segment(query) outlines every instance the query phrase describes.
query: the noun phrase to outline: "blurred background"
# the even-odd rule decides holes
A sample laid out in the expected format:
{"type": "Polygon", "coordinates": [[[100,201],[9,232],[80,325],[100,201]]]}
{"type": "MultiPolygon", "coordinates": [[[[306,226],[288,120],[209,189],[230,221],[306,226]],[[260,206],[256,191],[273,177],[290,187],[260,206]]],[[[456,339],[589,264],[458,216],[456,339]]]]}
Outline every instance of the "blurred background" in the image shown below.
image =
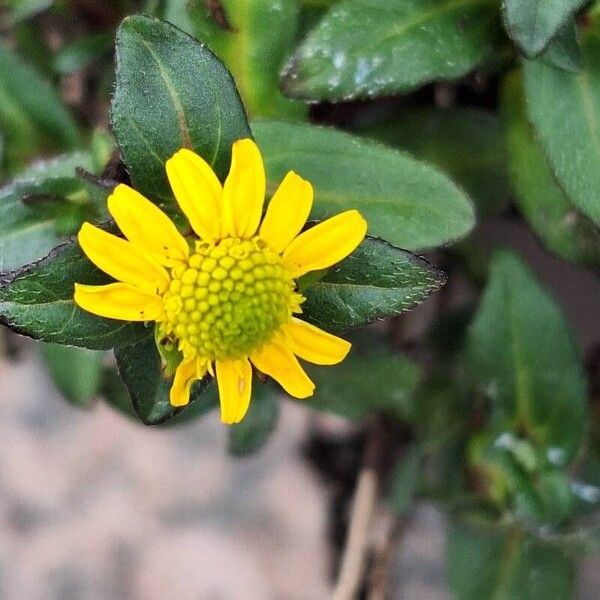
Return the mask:
{"type": "MultiPolygon", "coordinates": [[[[391,383],[365,400],[376,414],[341,415],[321,403],[309,406],[277,395],[278,415],[264,418],[258,437],[244,430],[233,435],[220,423],[218,413],[202,408],[162,425],[146,426],[137,419],[110,354],[43,345],[2,329],[0,341],[0,598],[10,600],[191,600],[311,600],[331,597],[346,539],[352,499],[374,426],[390,443],[379,468],[384,481],[368,538],[367,568],[359,596],[373,600],[474,600],[450,589],[446,541],[450,524],[463,504],[489,507],[484,468],[469,454],[467,437],[481,430],[480,414],[464,413],[470,432],[461,431],[457,460],[445,474],[460,488],[452,498],[438,497],[426,486],[414,493],[412,479],[400,478],[400,492],[388,489],[395,466],[418,436],[419,395],[391,383]],[[397,404],[391,419],[383,399],[374,398],[381,391],[397,404]]],[[[500,95],[507,75],[519,64],[518,53],[503,32],[497,3],[492,3],[483,54],[462,72],[418,78],[395,89],[373,89],[349,99],[334,98],[336,81],[310,99],[295,88],[292,52],[335,6],[334,0],[287,2],[257,0],[257,22],[243,22],[240,16],[255,15],[232,1],[192,0],[0,0],[0,203],[0,272],[6,272],[39,258],[75,231],[103,197],[88,180],[119,180],[127,177],[110,135],[109,104],[114,81],[114,34],[125,15],[143,12],[167,19],[207,44],[225,61],[236,79],[249,116],[303,120],[334,126],[405,150],[445,172],[474,199],[479,220],[472,236],[456,245],[427,252],[427,258],[450,275],[446,287],[410,312],[356,333],[357,346],[370,351],[373,339],[432,373],[453,373],[452,386],[464,384],[461,344],[484,285],[489,257],[495,248],[512,248],[563,310],[587,373],[590,414],[586,451],[597,446],[600,393],[600,238],[596,227],[590,241],[574,227],[574,238],[587,241],[580,253],[552,237],[520,197],[521,191],[510,176],[500,95]],[[31,162],[83,148],[86,154],[77,158],[79,182],[61,180],[59,189],[30,190],[31,162]],[[255,41],[259,85],[250,88],[238,32],[246,33],[255,41]],[[36,227],[35,242],[14,238],[12,230],[36,227]],[[17,192],[30,212],[22,213],[5,207],[17,192]],[[70,200],[58,214],[47,201],[64,193],[70,200]],[[283,89],[296,100],[281,94],[280,71],[286,67],[283,89]],[[54,108],[51,123],[43,115],[47,103],[54,108]]],[[[600,599],[600,560],[591,553],[575,564],[578,600],[600,599]]],[[[382,361],[382,380],[395,381],[397,365],[382,361]]],[[[423,421],[445,420],[447,413],[435,406],[423,421]]],[[[600,501],[599,476],[591,484],[594,511],[600,501]]],[[[587,523],[597,550],[597,511],[587,523]]],[[[443,448],[424,461],[427,465],[456,451],[443,448]]],[[[452,23],[455,38],[466,28],[460,15],[452,23]]],[[[581,215],[573,209],[562,220],[579,224],[581,215]]],[[[348,390],[341,385],[335,402],[343,404],[348,390]]],[[[590,19],[581,11],[578,23],[583,28],[590,19]]],[[[307,57],[304,50],[294,53],[296,61],[307,57]]]]}
{"type": "MultiPolygon", "coordinates": [[[[47,375],[34,342],[22,338],[10,340],[11,354],[0,362],[0,437],[2,444],[0,455],[0,597],[8,599],[139,600],[197,598],[205,600],[269,599],[314,600],[331,597],[333,571],[345,529],[340,520],[350,499],[359,463],[362,427],[335,416],[317,415],[298,402],[283,399],[279,426],[264,448],[243,459],[228,456],[226,432],[216,412],[189,424],[160,429],[138,425],[97,400],[86,413],[70,407],[47,375]]],[[[418,503],[402,523],[402,540],[390,553],[390,598],[397,600],[449,600],[445,568],[446,519],[432,503],[418,503]]],[[[510,244],[519,249],[558,296],[578,334],[580,346],[587,351],[600,334],[597,306],[600,301],[600,283],[585,273],[548,258],[529,234],[502,219],[486,226],[486,243],[510,244]]],[[[600,559],[589,558],[581,565],[579,599],[596,600],[600,589],[600,559]]],[[[409,315],[411,329],[417,333],[430,308],[427,302],[409,315]]],[[[376,516],[380,537],[391,517],[388,509],[380,508],[376,516]]]]}

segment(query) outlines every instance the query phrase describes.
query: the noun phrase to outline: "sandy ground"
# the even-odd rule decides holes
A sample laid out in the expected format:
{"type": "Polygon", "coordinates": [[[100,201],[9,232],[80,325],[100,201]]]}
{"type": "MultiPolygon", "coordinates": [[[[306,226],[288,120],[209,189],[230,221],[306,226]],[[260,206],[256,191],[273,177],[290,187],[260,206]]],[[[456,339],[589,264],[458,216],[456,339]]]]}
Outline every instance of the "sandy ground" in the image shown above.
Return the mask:
{"type": "MultiPolygon", "coordinates": [[[[77,411],[64,402],[39,366],[33,344],[27,343],[21,361],[0,363],[0,596],[4,600],[316,600],[330,597],[330,560],[326,539],[327,491],[301,458],[299,450],[307,428],[307,411],[286,401],[278,430],[265,449],[250,458],[234,460],[226,455],[224,430],[215,414],[190,426],[162,430],[140,427],[99,403],[91,412],[77,411]]],[[[420,506],[393,561],[393,600],[448,600],[444,582],[444,519],[432,506],[420,506]]],[[[581,584],[582,600],[600,598],[599,563],[589,562],[581,584]]]]}

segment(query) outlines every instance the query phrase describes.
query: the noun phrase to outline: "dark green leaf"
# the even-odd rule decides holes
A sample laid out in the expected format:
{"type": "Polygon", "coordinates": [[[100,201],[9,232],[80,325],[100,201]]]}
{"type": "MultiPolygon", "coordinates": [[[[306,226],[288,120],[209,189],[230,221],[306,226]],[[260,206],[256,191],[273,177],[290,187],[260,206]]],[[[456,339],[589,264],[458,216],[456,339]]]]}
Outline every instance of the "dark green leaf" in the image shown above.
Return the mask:
{"type": "Polygon", "coordinates": [[[447,554],[450,588],[455,600],[542,600],[546,598],[554,600],[572,600],[574,592],[574,569],[571,560],[557,547],[532,538],[519,529],[498,530],[456,522],[450,525],[447,554]]]}
{"type": "Polygon", "coordinates": [[[246,456],[255,452],[265,444],[274,430],[278,422],[280,407],[277,397],[277,393],[271,386],[254,383],[252,391],[252,399],[248,412],[242,421],[228,428],[228,451],[234,456],[246,456]]]}
{"type": "Polygon", "coordinates": [[[505,24],[508,32],[513,41],[521,48],[526,55],[532,57],[541,53],[546,47],[562,26],[569,22],[572,16],[588,0],[504,0],[503,4],[505,24]]]}
{"type": "Polygon", "coordinates": [[[101,387],[100,392],[107,404],[125,416],[132,418],[139,422],[136,414],[133,408],[130,396],[128,391],[115,367],[104,368],[102,374],[101,387]]]}
{"type": "Polygon", "coordinates": [[[578,72],[581,67],[582,58],[581,51],[577,37],[577,28],[575,22],[568,24],[562,28],[540,57],[543,62],[550,65],[567,71],[578,72]]]}
{"type": "Polygon", "coordinates": [[[111,50],[113,42],[113,32],[109,31],[96,34],[89,34],[79,38],[73,42],[60,48],[53,59],[53,65],[56,72],[60,74],[69,74],[84,68],[106,54],[111,50]]]}
{"type": "Polygon", "coordinates": [[[130,343],[147,335],[144,325],[97,317],[78,308],[73,301],[74,282],[94,285],[108,283],[110,279],[90,264],[74,241],[61,245],[47,257],[16,271],[0,276],[0,322],[18,333],[48,342],[73,345],[94,349],[109,349],[119,344],[130,343]]]}
{"type": "Polygon", "coordinates": [[[315,283],[306,287],[300,282],[301,290],[306,299],[302,307],[305,319],[329,331],[342,331],[401,313],[414,307],[445,284],[446,276],[437,270],[425,259],[374,238],[366,238],[357,250],[315,283]]]}
{"type": "Polygon", "coordinates": [[[81,213],[82,205],[60,202],[67,196],[77,192],[83,188],[83,183],[77,178],[76,168],[81,167],[87,170],[93,170],[92,159],[88,153],[76,152],[50,160],[39,162],[23,172],[9,184],[0,189],[0,272],[12,270],[39,259],[47,254],[60,243],[56,217],[77,212],[81,213]],[[44,198],[57,199],[55,211],[44,198]]]}
{"type": "Polygon", "coordinates": [[[401,515],[405,513],[410,509],[416,494],[419,481],[420,471],[423,454],[423,450],[418,444],[414,443],[407,447],[395,466],[391,476],[391,484],[388,496],[388,502],[396,513],[401,515]]]}
{"type": "Polygon", "coordinates": [[[492,260],[490,278],[470,332],[469,356],[472,375],[480,390],[493,402],[493,422],[499,431],[518,431],[550,455],[555,463],[566,464],[574,458],[581,444],[585,425],[586,386],[581,361],[561,309],[533,277],[516,255],[503,251],[497,253],[492,260]]]}
{"type": "Polygon", "coordinates": [[[497,9],[494,2],[487,0],[357,0],[345,0],[333,6],[293,55],[283,75],[283,86],[286,93],[297,98],[324,100],[338,100],[395,93],[408,90],[438,79],[454,79],[469,72],[490,53],[495,36],[497,9]]]}
{"type": "Polygon", "coordinates": [[[210,381],[208,377],[194,383],[192,387],[189,405],[183,409],[174,407],[170,404],[169,395],[172,379],[163,377],[160,357],[153,336],[149,335],[134,344],[115,348],[115,356],[117,360],[119,372],[129,392],[134,409],[139,418],[147,425],[156,425],[165,422],[179,414],[183,417],[188,411],[198,416],[212,410],[217,405],[215,393],[204,393],[210,381]]]}
{"type": "Polygon", "coordinates": [[[232,143],[237,139],[251,136],[233,79],[221,62],[208,50],[183,32],[168,23],[142,16],[133,16],[125,19],[117,32],[116,52],[117,58],[116,88],[112,104],[112,118],[114,132],[135,187],[155,201],[171,199],[171,194],[165,171],[165,161],[181,147],[191,148],[205,158],[213,167],[218,175],[223,179],[229,167],[232,143]]]}
{"type": "Polygon", "coordinates": [[[305,125],[266,121],[256,121],[252,126],[265,161],[269,190],[272,194],[288,170],[294,170],[311,182],[315,190],[312,218],[320,220],[347,209],[357,208],[369,222],[369,235],[380,237],[397,246],[413,250],[421,250],[442,245],[467,235],[474,224],[473,208],[468,198],[446,177],[434,169],[415,160],[405,153],[331,129],[305,125]]]}
{"type": "Polygon", "coordinates": [[[13,25],[20,21],[28,19],[48,9],[53,4],[54,0],[5,0],[10,9],[10,20],[13,25]]]}
{"type": "Polygon", "coordinates": [[[101,380],[103,356],[103,352],[53,344],[41,344],[42,355],[49,373],[57,387],[72,404],[84,408],[89,406],[98,392],[101,380]]]}
{"type": "Polygon", "coordinates": [[[285,117],[304,116],[308,110],[305,105],[285,99],[279,90],[279,73],[292,47],[298,26],[299,8],[296,0],[256,0],[244,3],[237,0],[221,0],[219,11],[209,11],[203,3],[188,3],[184,8],[180,2],[168,2],[163,17],[207,45],[229,68],[236,82],[248,113],[253,116],[285,117]]]}
{"type": "Polygon", "coordinates": [[[14,53],[0,44],[0,128],[5,138],[7,158],[9,162],[17,162],[37,153],[41,148],[50,147],[71,149],[78,145],[80,138],[78,128],[53,87],[32,67],[26,64],[14,53]]]}
{"type": "Polygon", "coordinates": [[[524,79],[528,113],[542,148],[559,183],[574,204],[589,217],[600,224],[600,142],[598,124],[600,117],[600,37],[595,29],[584,33],[582,42],[583,62],[580,73],[573,73],[551,67],[541,60],[524,62],[524,79]]]}
{"type": "Polygon", "coordinates": [[[517,72],[507,78],[504,84],[501,96],[502,109],[506,131],[506,137],[511,179],[520,209],[532,228],[547,248],[566,260],[598,269],[600,268],[600,229],[591,221],[576,210],[555,181],[543,155],[536,142],[533,131],[526,119],[525,106],[521,81],[517,72]]]}
{"type": "Polygon", "coordinates": [[[502,209],[509,197],[505,152],[499,120],[492,112],[474,108],[461,108],[444,110],[424,109],[404,109],[398,116],[359,130],[360,133],[409,152],[418,159],[434,165],[447,174],[469,193],[476,204],[479,213],[486,215],[502,209]]]}
{"type": "Polygon", "coordinates": [[[409,422],[414,417],[413,395],[421,378],[421,369],[403,356],[381,353],[368,357],[361,356],[353,349],[348,357],[339,365],[324,367],[309,366],[307,369],[316,386],[314,396],[303,402],[310,407],[339,415],[352,420],[361,420],[373,412],[384,411],[409,422]]]}

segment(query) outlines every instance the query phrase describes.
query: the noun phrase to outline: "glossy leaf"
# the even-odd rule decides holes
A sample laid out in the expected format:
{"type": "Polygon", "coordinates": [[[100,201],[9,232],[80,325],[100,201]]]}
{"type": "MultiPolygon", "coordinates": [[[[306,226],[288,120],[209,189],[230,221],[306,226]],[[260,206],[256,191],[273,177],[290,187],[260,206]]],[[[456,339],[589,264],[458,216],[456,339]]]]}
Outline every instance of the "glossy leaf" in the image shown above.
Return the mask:
{"type": "Polygon", "coordinates": [[[376,139],[391,146],[410,152],[415,157],[440,169],[467,191],[475,203],[479,214],[486,215],[499,211],[507,202],[509,195],[504,144],[498,119],[492,112],[474,108],[440,109],[403,109],[398,116],[359,130],[362,135],[376,139]]]}
{"type": "Polygon", "coordinates": [[[171,199],[171,192],[166,177],[165,162],[181,147],[191,148],[207,160],[222,179],[229,168],[233,140],[251,136],[234,82],[226,68],[209,50],[169,23],[143,16],[131,16],[124,20],[118,30],[116,44],[117,65],[116,86],[112,104],[113,130],[135,187],[154,201],[171,199]]]}
{"type": "Polygon", "coordinates": [[[13,52],[0,44],[0,130],[5,138],[7,159],[9,164],[17,163],[47,147],[58,148],[67,150],[76,147],[80,140],[79,131],[73,119],[55,90],[34,68],[23,61],[13,52]]]}
{"type": "Polygon", "coordinates": [[[448,536],[447,555],[450,586],[453,598],[457,600],[541,600],[548,597],[554,600],[571,600],[574,596],[574,565],[558,546],[554,546],[531,537],[519,529],[499,530],[455,522],[451,524],[448,536]]]}
{"type": "Polygon", "coordinates": [[[474,225],[473,208],[468,198],[444,175],[404,153],[331,129],[312,126],[270,121],[257,121],[252,124],[254,134],[263,154],[267,175],[269,192],[273,193],[287,172],[292,169],[311,182],[316,193],[311,217],[320,220],[347,209],[358,209],[368,222],[370,235],[380,237],[397,246],[415,251],[439,246],[466,236],[474,225]]]}
{"type": "Polygon", "coordinates": [[[563,313],[546,291],[540,286],[516,255],[502,250],[494,256],[490,269],[490,278],[470,331],[469,356],[471,374],[480,391],[492,401],[493,422],[499,431],[519,431],[537,446],[561,457],[560,462],[564,465],[574,458],[582,442],[585,423],[586,387],[582,364],[563,313]]]}
{"type": "Polygon", "coordinates": [[[508,32],[513,41],[522,49],[525,54],[531,57],[538,55],[547,47],[551,40],[558,32],[561,27],[566,24],[577,10],[585,4],[586,0],[504,0],[503,5],[505,24],[508,32]]]}
{"type": "Polygon", "coordinates": [[[502,109],[506,131],[506,138],[511,180],[520,209],[532,228],[547,248],[565,260],[600,269],[600,228],[577,210],[568,199],[555,181],[550,169],[535,139],[533,130],[527,121],[521,80],[518,73],[513,73],[505,81],[501,96],[502,109]]]}
{"type": "Polygon", "coordinates": [[[358,421],[375,412],[385,412],[404,420],[410,421],[414,413],[413,396],[421,377],[421,371],[418,365],[399,355],[394,355],[381,352],[375,353],[371,356],[362,356],[354,348],[345,360],[338,365],[325,367],[307,366],[307,370],[316,385],[314,396],[303,402],[306,406],[358,421]]]}
{"type": "Polygon", "coordinates": [[[43,344],[41,348],[42,356],[51,377],[57,387],[72,404],[84,408],[89,406],[99,390],[102,376],[102,366],[104,354],[101,352],[54,344],[43,344]]]}
{"type": "Polygon", "coordinates": [[[168,2],[163,14],[166,20],[178,26],[200,41],[208,45],[230,70],[236,82],[248,113],[253,116],[285,117],[304,116],[308,110],[305,105],[284,98],[279,89],[279,72],[292,49],[299,20],[299,9],[297,0],[254,0],[250,2],[240,2],[236,0],[221,0],[218,9],[214,4],[211,11],[202,3],[187,3],[183,8],[180,2],[168,2]]]}
{"type": "Polygon", "coordinates": [[[199,416],[213,409],[219,404],[215,393],[203,393],[210,382],[210,378],[206,377],[192,385],[190,404],[183,408],[175,408],[170,404],[169,395],[172,379],[163,377],[160,356],[156,347],[153,335],[148,335],[136,343],[115,348],[115,354],[120,374],[129,392],[134,410],[143,423],[147,425],[155,425],[163,423],[178,415],[185,416],[187,412],[193,412],[194,416],[199,416]]]}
{"type": "Polygon", "coordinates": [[[497,11],[495,3],[487,0],[357,0],[345,0],[334,5],[296,51],[285,69],[282,84],[285,92],[292,97],[319,100],[336,100],[376,96],[410,90],[426,83],[440,79],[454,79],[469,72],[488,55],[494,42],[497,11]]]}
{"type": "Polygon", "coordinates": [[[302,306],[303,318],[329,331],[340,331],[365,324],[407,311],[421,302],[445,284],[446,275],[437,270],[425,259],[390,245],[382,240],[367,238],[358,249],[336,267],[330,270],[315,283],[311,284],[310,279],[300,282],[301,291],[306,299],[302,306]]]}
{"type": "Polygon", "coordinates": [[[268,440],[278,423],[280,406],[275,389],[269,385],[253,383],[252,398],[248,412],[240,423],[228,427],[228,450],[231,455],[239,457],[249,455],[260,449],[268,440]]]}
{"type": "Polygon", "coordinates": [[[144,325],[97,317],[78,308],[73,301],[74,283],[103,284],[109,281],[106,275],[93,267],[75,243],[69,242],[60,246],[47,257],[13,272],[0,276],[0,322],[18,333],[48,342],[78,346],[94,349],[109,349],[119,344],[130,343],[147,335],[144,325]]]}
{"type": "Polygon", "coordinates": [[[597,124],[600,119],[600,36],[594,31],[588,31],[583,37],[582,47],[583,59],[581,72],[571,73],[551,67],[540,60],[524,62],[524,71],[528,115],[535,128],[536,136],[550,164],[553,173],[572,202],[584,213],[600,224],[600,141],[597,124]]]}
{"type": "Polygon", "coordinates": [[[61,199],[82,189],[83,184],[76,174],[77,166],[92,171],[93,163],[91,156],[84,152],[75,152],[51,160],[38,162],[19,174],[13,181],[0,189],[0,272],[10,271],[41,258],[60,243],[59,231],[57,217],[66,216],[72,212],[81,212],[82,206],[61,204],[61,199]],[[61,205],[58,211],[37,209],[44,203],[44,198],[50,198],[49,204],[61,205]]]}

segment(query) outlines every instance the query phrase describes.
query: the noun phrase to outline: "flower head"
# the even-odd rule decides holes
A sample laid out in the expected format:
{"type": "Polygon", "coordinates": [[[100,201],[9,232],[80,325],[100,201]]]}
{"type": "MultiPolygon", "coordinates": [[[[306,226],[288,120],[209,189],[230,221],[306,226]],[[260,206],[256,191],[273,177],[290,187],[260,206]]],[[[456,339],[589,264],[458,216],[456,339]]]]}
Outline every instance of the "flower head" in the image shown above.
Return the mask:
{"type": "Polygon", "coordinates": [[[264,219],[262,213],[266,187],[264,167],[258,147],[248,138],[233,143],[231,169],[223,187],[209,165],[191,150],[181,149],[166,162],[166,172],[176,199],[194,234],[185,237],[161,209],[127,185],[119,184],[108,198],[108,209],[126,239],[120,238],[85,222],[77,238],[88,258],[118,282],[101,286],[75,285],[74,301],[86,311],[109,318],[136,321],[156,321],[159,348],[175,354],[177,364],[169,398],[174,407],[188,404],[191,384],[209,373],[217,378],[223,422],[238,423],[247,412],[251,394],[252,366],[277,380],[289,394],[300,399],[313,395],[314,385],[295,357],[326,366],[342,361],[351,344],[296,318],[304,298],[296,289],[296,279],[310,271],[326,268],[346,257],[363,239],[368,225],[356,210],[345,211],[301,233],[312,207],[312,185],[290,170],[270,201],[264,219]]]}

